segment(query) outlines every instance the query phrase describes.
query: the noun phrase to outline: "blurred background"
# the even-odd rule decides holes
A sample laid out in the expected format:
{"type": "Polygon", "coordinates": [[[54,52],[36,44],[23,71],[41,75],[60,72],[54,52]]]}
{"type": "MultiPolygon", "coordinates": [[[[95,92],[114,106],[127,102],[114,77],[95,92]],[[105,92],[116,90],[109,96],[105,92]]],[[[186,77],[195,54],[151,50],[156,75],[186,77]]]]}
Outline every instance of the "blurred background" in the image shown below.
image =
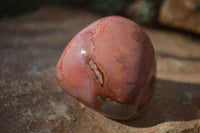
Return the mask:
{"type": "Polygon", "coordinates": [[[35,133],[49,133],[53,132],[57,133],[120,133],[125,133],[129,132],[138,133],[158,132],[163,133],[180,133],[198,133],[200,130],[200,0],[0,0],[0,133],[22,133],[26,132],[35,133]],[[145,107],[137,118],[133,120],[120,122],[109,119],[81,104],[62,90],[57,83],[55,76],[55,70],[56,64],[60,56],[64,49],[73,37],[82,29],[91,23],[99,19],[109,15],[118,15],[127,17],[141,25],[152,41],[153,46],[155,50],[157,63],[157,82],[155,92],[151,101],[145,107]]]}
{"type": "Polygon", "coordinates": [[[48,5],[61,5],[64,7],[71,7],[76,9],[83,8],[87,9],[93,12],[100,13],[104,16],[111,15],[119,15],[124,16],[130,18],[138,23],[149,25],[155,25],[159,24],[168,26],[169,27],[173,27],[195,33],[200,33],[199,25],[200,19],[199,13],[200,11],[200,0],[174,0],[176,1],[170,0],[163,2],[166,0],[1,0],[0,5],[0,19],[6,19],[22,15],[28,13],[32,12],[38,9],[48,5]]]}
{"type": "Polygon", "coordinates": [[[49,5],[58,4],[56,5],[70,6],[74,8],[81,8],[81,7],[89,9],[89,10],[101,13],[105,15],[111,15],[116,14],[121,15],[132,18],[133,19],[139,22],[154,22],[158,14],[162,1],[163,0],[110,0],[3,0],[1,1],[0,10],[0,16],[1,18],[5,18],[22,15],[28,12],[30,12],[42,7],[42,6],[49,5]]]}

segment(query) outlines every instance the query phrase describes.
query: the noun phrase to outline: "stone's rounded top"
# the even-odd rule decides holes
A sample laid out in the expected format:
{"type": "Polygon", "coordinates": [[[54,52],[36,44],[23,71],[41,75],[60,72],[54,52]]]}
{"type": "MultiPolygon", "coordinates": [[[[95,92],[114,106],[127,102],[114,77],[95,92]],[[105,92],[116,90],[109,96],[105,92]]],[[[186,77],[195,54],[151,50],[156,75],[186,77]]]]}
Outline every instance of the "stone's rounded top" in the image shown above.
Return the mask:
{"type": "Polygon", "coordinates": [[[78,33],[67,46],[58,62],[56,71],[57,79],[63,89],[65,89],[68,93],[92,108],[99,110],[102,103],[101,101],[113,101],[122,104],[134,104],[136,109],[144,105],[150,98],[153,92],[155,85],[155,77],[156,69],[155,71],[156,64],[154,51],[150,39],[146,34],[137,24],[130,20],[119,16],[111,16],[100,19],[91,24],[78,33]]]}

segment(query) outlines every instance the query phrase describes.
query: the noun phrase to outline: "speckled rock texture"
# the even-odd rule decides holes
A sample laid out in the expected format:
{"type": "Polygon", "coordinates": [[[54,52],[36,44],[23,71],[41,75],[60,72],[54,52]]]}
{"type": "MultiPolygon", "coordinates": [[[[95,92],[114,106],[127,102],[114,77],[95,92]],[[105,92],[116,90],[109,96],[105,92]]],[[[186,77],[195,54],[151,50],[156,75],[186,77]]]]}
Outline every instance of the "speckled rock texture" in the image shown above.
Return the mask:
{"type": "Polygon", "coordinates": [[[181,29],[196,33],[200,34],[200,0],[165,0],[165,1],[162,6],[159,16],[159,21],[164,25],[181,29]]]}
{"type": "Polygon", "coordinates": [[[56,64],[66,45],[74,35],[87,25],[103,16],[92,13],[83,9],[77,9],[57,7],[45,7],[35,12],[16,18],[9,20],[4,20],[0,22],[0,133],[7,133],[76,133],[159,133],[200,133],[200,40],[191,36],[173,31],[144,28],[150,37],[154,46],[157,58],[157,75],[158,77],[155,92],[152,99],[144,108],[136,119],[128,121],[117,121],[107,118],[83,105],[63,91],[56,82],[55,73],[56,64]]]}

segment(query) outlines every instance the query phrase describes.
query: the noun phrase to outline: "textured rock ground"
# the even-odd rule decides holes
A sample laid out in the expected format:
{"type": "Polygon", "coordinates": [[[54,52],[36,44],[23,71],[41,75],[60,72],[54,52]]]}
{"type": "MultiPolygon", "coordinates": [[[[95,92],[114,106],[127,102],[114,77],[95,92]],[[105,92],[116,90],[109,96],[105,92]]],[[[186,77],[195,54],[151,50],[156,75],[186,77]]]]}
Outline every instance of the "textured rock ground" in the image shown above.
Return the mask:
{"type": "Polygon", "coordinates": [[[200,132],[200,40],[197,38],[192,38],[191,36],[173,31],[145,28],[146,32],[150,35],[157,55],[158,78],[155,93],[150,103],[141,111],[139,116],[134,120],[128,121],[116,121],[109,119],[79,103],[73,98],[60,89],[55,78],[55,67],[59,57],[67,44],[70,40],[77,32],[90,23],[102,17],[84,10],[56,7],[47,7],[33,13],[17,18],[10,20],[5,20],[0,22],[0,133],[14,132],[19,133],[28,132],[37,133],[35,132],[45,133],[56,132],[79,133],[109,133],[125,133],[129,132],[138,133],[150,133],[154,132],[159,133],[175,133],[179,132],[183,133],[200,132]]]}
{"type": "Polygon", "coordinates": [[[186,30],[192,32],[200,34],[200,10],[199,12],[200,6],[200,0],[165,0],[165,2],[164,2],[159,15],[159,20],[162,24],[177,28],[186,30]]]}

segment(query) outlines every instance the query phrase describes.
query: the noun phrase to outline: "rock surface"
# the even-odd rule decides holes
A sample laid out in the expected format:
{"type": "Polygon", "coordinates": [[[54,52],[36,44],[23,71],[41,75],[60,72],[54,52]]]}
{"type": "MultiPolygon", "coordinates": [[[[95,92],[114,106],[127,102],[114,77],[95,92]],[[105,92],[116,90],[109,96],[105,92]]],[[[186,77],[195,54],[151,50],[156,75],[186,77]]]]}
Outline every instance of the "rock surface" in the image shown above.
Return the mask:
{"type": "Polygon", "coordinates": [[[186,30],[192,32],[200,34],[200,0],[165,0],[165,2],[164,2],[159,15],[159,19],[160,23],[165,25],[177,28],[186,30]]]}
{"type": "Polygon", "coordinates": [[[178,132],[183,133],[200,132],[200,47],[200,40],[191,38],[190,36],[182,34],[176,32],[145,28],[146,32],[150,35],[157,55],[158,79],[155,93],[150,103],[141,111],[139,116],[135,120],[127,121],[116,121],[109,119],[81,104],[62,90],[57,83],[55,77],[55,69],[57,61],[67,44],[75,34],[87,25],[96,20],[102,17],[82,9],[78,10],[76,9],[56,7],[46,7],[35,12],[15,19],[2,21],[0,23],[0,116],[0,133],[22,133],[27,132],[38,133],[62,132],[73,133],[94,133],[125,133],[129,132],[136,133],[176,133],[178,132]]]}

